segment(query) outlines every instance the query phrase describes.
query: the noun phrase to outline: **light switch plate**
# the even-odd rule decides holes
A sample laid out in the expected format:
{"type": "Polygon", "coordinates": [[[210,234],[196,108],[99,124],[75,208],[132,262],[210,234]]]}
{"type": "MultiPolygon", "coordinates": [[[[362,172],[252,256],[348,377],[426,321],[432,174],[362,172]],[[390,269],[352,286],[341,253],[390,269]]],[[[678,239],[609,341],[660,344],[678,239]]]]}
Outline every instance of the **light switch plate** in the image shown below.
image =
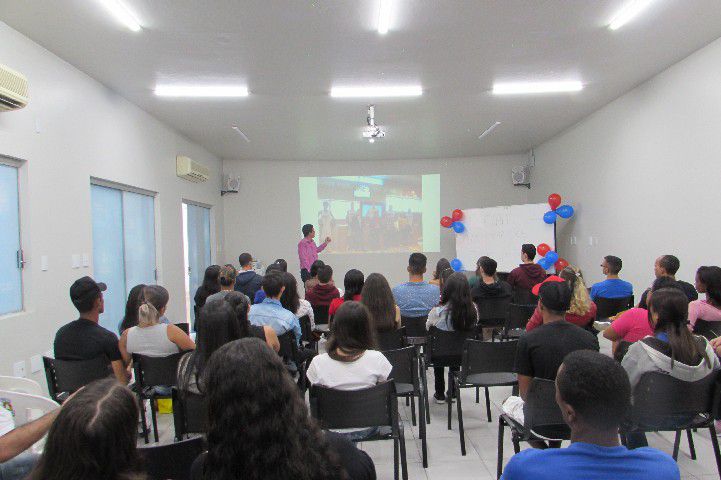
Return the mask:
{"type": "Polygon", "coordinates": [[[24,360],[23,361],[19,361],[14,363],[13,366],[13,376],[18,377],[25,377],[26,375],[26,364],[24,360]]]}
{"type": "Polygon", "coordinates": [[[89,255],[88,253],[83,253],[82,256],[82,266],[85,267],[89,267],[90,264],[89,255]]]}
{"type": "Polygon", "coordinates": [[[81,259],[80,254],[73,254],[72,257],[72,267],[73,269],[77,269],[80,268],[80,263],[81,259]]]}
{"type": "Polygon", "coordinates": [[[42,255],[41,258],[41,271],[47,271],[49,267],[49,260],[47,255],[42,255]]]}

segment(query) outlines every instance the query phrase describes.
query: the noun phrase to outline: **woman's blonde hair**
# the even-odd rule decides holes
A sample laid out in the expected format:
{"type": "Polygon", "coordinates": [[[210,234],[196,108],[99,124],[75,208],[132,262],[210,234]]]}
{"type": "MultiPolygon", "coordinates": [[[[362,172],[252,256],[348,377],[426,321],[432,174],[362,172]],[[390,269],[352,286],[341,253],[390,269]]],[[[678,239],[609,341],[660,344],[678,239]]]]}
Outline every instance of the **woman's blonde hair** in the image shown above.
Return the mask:
{"type": "Polygon", "coordinates": [[[581,271],[578,267],[569,265],[562,270],[559,274],[560,277],[567,281],[572,293],[570,307],[567,313],[581,316],[587,314],[591,308],[591,299],[583,278],[581,271]]]}
{"type": "Polygon", "coordinates": [[[169,293],[164,287],[157,285],[149,285],[144,288],[142,295],[138,313],[138,326],[143,327],[153,326],[159,322],[159,312],[167,305],[169,298],[169,293]]]}

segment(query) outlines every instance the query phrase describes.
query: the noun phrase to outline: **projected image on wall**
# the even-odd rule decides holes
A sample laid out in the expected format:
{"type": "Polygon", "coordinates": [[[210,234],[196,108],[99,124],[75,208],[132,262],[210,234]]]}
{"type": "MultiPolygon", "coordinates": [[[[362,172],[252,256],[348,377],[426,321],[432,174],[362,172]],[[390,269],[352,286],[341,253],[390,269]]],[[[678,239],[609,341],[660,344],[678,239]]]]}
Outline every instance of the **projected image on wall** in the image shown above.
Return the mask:
{"type": "Polygon", "coordinates": [[[439,251],[439,230],[436,225],[439,217],[440,201],[440,175],[385,175],[363,176],[299,177],[300,208],[301,224],[312,223],[316,230],[316,241],[320,244],[327,236],[333,239],[325,251],[331,253],[345,253],[439,251]]]}

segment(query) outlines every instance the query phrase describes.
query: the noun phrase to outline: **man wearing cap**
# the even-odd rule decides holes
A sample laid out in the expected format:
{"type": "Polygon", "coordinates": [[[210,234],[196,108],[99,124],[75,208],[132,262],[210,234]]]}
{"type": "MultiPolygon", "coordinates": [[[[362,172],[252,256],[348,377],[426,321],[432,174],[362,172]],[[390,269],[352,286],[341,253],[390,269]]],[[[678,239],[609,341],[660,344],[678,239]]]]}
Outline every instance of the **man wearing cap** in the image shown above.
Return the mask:
{"type": "Polygon", "coordinates": [[[99,325],[99,317],[104,311],[103,291],[107,288],[105,284],[96,282],[91,278],[87,276],[76,280],[70,288],[70,299],[80,314],[80,318],[63,326],[57,331],[54,343],[55,358],[63,360],[87,360],[103,356],[107,358],[117,379],[122,383],[127,383],[128,379],[119,349],[117,336],[99,325]]]}

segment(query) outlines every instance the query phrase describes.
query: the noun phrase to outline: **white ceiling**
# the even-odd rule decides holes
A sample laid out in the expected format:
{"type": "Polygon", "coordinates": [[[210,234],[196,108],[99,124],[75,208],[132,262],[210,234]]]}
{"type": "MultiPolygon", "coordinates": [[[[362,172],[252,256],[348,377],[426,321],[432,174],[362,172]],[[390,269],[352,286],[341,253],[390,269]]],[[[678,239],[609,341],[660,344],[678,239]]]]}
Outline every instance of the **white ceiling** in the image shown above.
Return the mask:
{"type": "Polygon", "coordinates": [[[396,0],[390,33],[382,37],[375,31],[379,0],[125,0],[141,20],[145,30],[136,34],[117,24],[95,0],[0,0],[0,19],[224,159],[328,159],[341,160],[462,157],[523,152],[547,140],[645,80],[721,36],[721,0],[657,0],[642,15],[616,32],[605,26],[626,0],[396,0]],[[419,98],[375,100],[377,123],[385,127],[388,136],[372,145],[360,138],[369,100],[328,98],[332,85],[385,84],[422,84],[425,93],[419,98]],[[200,83],[245,83],[250,88],[251,97],[238,99],[159,99],[151,92],[157,82],[200,83]],[[581,79],[587,87],[580,93],[541,96],[494,97],[489,92],[494,82],[531,79],[581,79]],[[480,142],[477,136],[496,120],[503,124],[480,142]],[[230,128],[235,123],[249,138],[250,144],[230,128]]]}

